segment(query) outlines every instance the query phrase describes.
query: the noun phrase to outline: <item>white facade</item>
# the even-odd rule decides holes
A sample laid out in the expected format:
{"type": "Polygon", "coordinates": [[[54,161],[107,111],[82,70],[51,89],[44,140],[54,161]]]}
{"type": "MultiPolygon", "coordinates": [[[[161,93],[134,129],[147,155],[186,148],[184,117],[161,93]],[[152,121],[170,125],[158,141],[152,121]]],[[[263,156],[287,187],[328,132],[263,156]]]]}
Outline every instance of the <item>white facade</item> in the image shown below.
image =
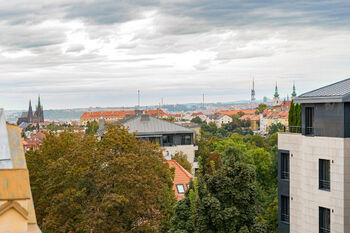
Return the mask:
{"type": "Polygon", "coordinates": [[[172,160],[172,156],[174,156],[177,152],[181,152],[187,155],[187,159],[189,163],[190,162],[192,166],[192,174],[194,174],[196,168],[198,168],[198,163],[194,161],[195,157],[195,151],[198,150],[198,146],[192,145],[176,145],[178,146],[161,147],[164,149],[163,154],[164,158],[167,160],[172,160]]]}
{"type": "Polygon", "coordinates": [[[350,233],[350,139],[346,138],[326,137],[316,137],[304,136],[300,134],[284,133],[279,133],[278,146],[279,150],[286,150],[290,152],[289,160],[290,168],[289,172],[290,192],[289,201],[290,199],[290,232],[295,233],[319,233],[319,207],[330,208],[330,228],[332,233],[350,233]],[[330,160],[330,191],[319,190],[319,159],[323,159],[330,160]]]}
{"type": "Polygon", "coordinates": [[[232,118],[226,115],[220,115],[219,117],[215,117],[215,115],[212,117],[208,117],[206,120],[207,124],[208,124],[212,122],[214,122],[218,128],[221,128],[222,126],[222,124],[226,124],[232,122],[232,118]]]}

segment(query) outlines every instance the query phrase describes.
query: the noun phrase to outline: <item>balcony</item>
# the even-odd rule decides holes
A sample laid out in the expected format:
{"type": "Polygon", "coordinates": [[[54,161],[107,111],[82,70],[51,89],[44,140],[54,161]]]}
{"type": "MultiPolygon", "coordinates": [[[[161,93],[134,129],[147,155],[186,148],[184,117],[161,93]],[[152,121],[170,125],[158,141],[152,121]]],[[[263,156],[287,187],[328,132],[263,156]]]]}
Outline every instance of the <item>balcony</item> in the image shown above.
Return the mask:
{"type": "Polygon", "coordinates": [[[310,127],[292,126],[287,126],[289,127],[284,127],[283,132],[288,133],[294,133],[301,134],[307,136],[326,136],[324,133],[324,129],[320,128],[310,127]]]}

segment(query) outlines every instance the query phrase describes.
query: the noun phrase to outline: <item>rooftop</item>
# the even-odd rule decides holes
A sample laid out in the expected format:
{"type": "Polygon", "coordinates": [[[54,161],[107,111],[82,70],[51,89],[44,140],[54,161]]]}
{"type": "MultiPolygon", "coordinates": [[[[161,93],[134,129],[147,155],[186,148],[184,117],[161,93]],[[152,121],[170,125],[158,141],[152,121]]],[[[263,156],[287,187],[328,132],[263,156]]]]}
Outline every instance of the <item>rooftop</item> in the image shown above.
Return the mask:
{"type": "Polygon", "coordinates": [[[114,124],[121,124],[129,128],[130,132],[136,132],[137,135],[141,135],[162,134],[170,134],[189,133],[193,133],[194,131],[193,130],[162,119],[148,115],[144,114],[140,115],[135,115],[117,122],[114,124]]]}
{"type": "Polygon", "coordinates": [[[317,89],[309,92],[307,92],[297,97],[294,101],[296,103],[319,103],[340,102],[350,102],[350,78],[343,80],[317,89]]]}

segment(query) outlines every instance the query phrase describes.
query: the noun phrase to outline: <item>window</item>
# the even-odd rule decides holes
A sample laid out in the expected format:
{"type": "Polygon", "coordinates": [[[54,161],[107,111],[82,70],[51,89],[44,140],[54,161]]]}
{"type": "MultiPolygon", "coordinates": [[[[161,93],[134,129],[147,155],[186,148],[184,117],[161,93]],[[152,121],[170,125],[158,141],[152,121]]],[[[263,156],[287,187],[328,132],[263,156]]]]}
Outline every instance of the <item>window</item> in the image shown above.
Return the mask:
{"type": "Polygon", "coordinates": [[[330,191],[330,160],[319,159],[319,189],[324,190],[330,191]]]}
{"type": "Polygon", "coordinates": [[[190,187],[189,184],[186,184],[187,188],[188,191],[190,187]]]}
{"type": "Polygon", "coordinates": [[[314,131],[313,126],[314,112],[314,108],[310,107],[305,107],[305,135],[313,135],[314,131]]]}
{"type": "Polygon", "coordinates": [[[281,153],[281,179],[283,179],[288,180],[289,178],[289,153],[281,153]]]}
{"type": "Polygon", "coordinates": [[[178,193],[178,194],[182,194],[185,193],[184,185],[182,184],[178,184],[176,185],[178,193]]]}
{"type": "Polygon", "coordinates": [[[182,135],[181,138],[181,145],[190,145],[191,143],[191,135],[182,135]]]}
{"type": "Polygon", "coordinates": [[[321,207],[319,207],[319,233],[330,233],[330,209],[325,208],[321,207]]]}
{"type": "Polygon", "coordinates": [[[287,196],[281,196],[281,221],[286,222],[290,223],[289,222],[289,197],[287,196]]]}
{"type": "Polygon", "coordinates": [[[163,145],[166,146],[171,146],[173,143],[173,135],[164,135],[162,139],[163,139],[163,145]]]}

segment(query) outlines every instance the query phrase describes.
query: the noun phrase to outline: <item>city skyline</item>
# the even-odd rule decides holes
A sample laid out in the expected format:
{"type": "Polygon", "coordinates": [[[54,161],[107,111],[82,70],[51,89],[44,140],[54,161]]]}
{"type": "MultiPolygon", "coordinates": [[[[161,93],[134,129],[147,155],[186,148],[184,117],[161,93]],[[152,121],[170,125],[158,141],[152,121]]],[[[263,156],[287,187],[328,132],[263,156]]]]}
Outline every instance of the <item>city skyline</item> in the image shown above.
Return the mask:
{"type": "Polygon", "coordinates": [[[164,98],[164,103],[174,104],[178,103],[201,102],[202,93],[206,94],[206,102],[225,102],[239,100],[249,100],[252,76],[255,80],[256,98],[261,99],[265,96],[271,98],[276,80],[282,98],[291,92],[294,80],[299,94],[311,90],[316,82],[322,86],[350,77],[348,65],[350,56],[347,51],[349,47],[350,29],[348,24],[350,3],[344,0],[332,1],[285,2],[265,1],[204,1],[199,2],[191,0],[159,1],[140,1],[126,2],[106,0],[102,1],[51,1],[47,3],[32,0],[30,6],[23,0],[0,3],[0,31],[3,35],[0,41],[1,76],[0,81],[0,105],[6,109],[26,109],[27,102],[40,94],[44,97],[45,106],[55,109],[97,106],[135,106],[137,102],[137,90],[141,90],[141,104],[156,105],[164,98]]]}

